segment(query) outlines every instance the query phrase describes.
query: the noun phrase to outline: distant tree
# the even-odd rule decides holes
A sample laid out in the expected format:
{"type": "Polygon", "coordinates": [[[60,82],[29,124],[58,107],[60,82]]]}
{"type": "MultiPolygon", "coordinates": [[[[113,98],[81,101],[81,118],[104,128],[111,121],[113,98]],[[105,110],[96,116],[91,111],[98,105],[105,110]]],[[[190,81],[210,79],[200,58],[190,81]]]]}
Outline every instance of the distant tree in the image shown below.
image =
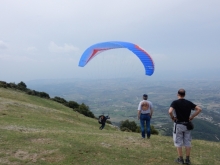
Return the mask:
{"type": "Polygon", "coordinates": [[[62,104],[66,106],[68,106],[68,102],[64,99],[60,97],[55,96],[55,97],[51,99],[62,104]]]}
{"type": "Polygon", "coordinates": [[[105,122],[112,125],[112,122],[109,120],[108,120],[105,122]]]}
{"type": "Polygon", "coordinates": [[[138,126],[137,125],[134,121],[124,120],[126,121],[121,121],[120,125],[120,129],[123,130],[127,130],[128,129],[132,131],[132,132],[136,132],[138,126]]]}
{"type": "Polygon", "coordinates": [[[69,107],[74,109],[79,107],[79,104],[77,102],[73,101],[69,101],[68,104],[69,107]]]}
{"type": "Polygon", "coordinates": [[[25,83],[21,81],[21,82],[17,84],[17,88],[24,91],[25,89],[26,91],[26,87],[27,87],[25,83]]]}
{"type": "Polygon", "coordinates": [[[125,127],[123,127],[119,129],[122,131],[125,132],[133,132],[131,130],[125,127]]]}
{"type": "Polygon", "coordinates": [[[38,92],[34,90],[32,90],[31,94],[32,92],[32,96],[33,95],[37,96],[38,92]]]}
{"type": "Polygon", "coordinates": [[[26,93],[29,95],[32,95],[32,91],[33,90],[27,89],[26,93]]]}
{"type": "Polygon", "coordinates": [[[89,106],[88,106],[83,103],[80,105],[79,106],[76,110],[77,111],[82,114],[88,117],[95,118],[94,114],[89,110],[89,106]]]}
{"type": "Polygon", "coordinates": [[[0,87],[8,88],[7,87],[7,83],[4,81],[0,81],[0,87]]]}
{"type": "Polygon", "coordinates": [[[39,96],[43,98],[48,98],[49,99],[50,98],[49,94],[48,94],[44,92],[39,92],[39,96]]]}
{"type": "Polygon", "coordinates": [[[8,87],[11,88],[17,88],[17,85],[14,83],[8,83],[8,87]]]}
{"type": "Polygon", "coordinates": [[[155,126],[151,125],[151,134],[158,135],[160,133],[153,127],[155,126]]]}
{"type": "MultiPolygon", "coordinates": [[[[136,126],[138,125],[133,121],[125,120],[126,121],[121,121],[120,124],[120,129],[121,131],[125,131],[129,132],[129,130],[133,132],[139,132],[137,133],[141,132],[140,126],[136,126]]],[[[159,133],[154,127],[153,125],[149,126],[151,127],[151,134],[153,134],[158,135],[159,133]]]]}
{"type": "Polygon", "coordinates": [[[0,84],[8,84],[4,81],[0,81],[0,84]]]}

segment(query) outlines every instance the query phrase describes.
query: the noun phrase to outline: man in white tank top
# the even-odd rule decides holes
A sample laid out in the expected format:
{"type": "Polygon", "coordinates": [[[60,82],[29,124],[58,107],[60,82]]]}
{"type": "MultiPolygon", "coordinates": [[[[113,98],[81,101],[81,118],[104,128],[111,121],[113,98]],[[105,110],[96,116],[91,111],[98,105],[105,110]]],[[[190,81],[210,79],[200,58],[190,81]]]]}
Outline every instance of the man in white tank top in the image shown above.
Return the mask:
{"type": "Polygon", "coordinates": [[[153,113],[153,106],[152,102],[148,101],[147,98],[148,100],[148,95],[146,94],[143,95],[143,100],[139,103],[138,108],[138,121],[140,118],[140,122],[142,138],[145,138],[145,123],[146,125],[147,138],[149,139],[151,134],[150,125],[150,121],[152,117],[153,113]]]}

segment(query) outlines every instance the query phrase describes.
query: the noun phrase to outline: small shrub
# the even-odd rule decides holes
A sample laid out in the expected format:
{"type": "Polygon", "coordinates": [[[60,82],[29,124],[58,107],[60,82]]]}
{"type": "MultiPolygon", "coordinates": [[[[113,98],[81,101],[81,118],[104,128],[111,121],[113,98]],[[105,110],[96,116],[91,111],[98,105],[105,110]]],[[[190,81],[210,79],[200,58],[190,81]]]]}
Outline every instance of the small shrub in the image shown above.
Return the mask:
{"type": "Polygon", "coordinates": [[[126,132],[133,132],[131,130],[125,127],[121,127],[120,130],[126,132]]]}

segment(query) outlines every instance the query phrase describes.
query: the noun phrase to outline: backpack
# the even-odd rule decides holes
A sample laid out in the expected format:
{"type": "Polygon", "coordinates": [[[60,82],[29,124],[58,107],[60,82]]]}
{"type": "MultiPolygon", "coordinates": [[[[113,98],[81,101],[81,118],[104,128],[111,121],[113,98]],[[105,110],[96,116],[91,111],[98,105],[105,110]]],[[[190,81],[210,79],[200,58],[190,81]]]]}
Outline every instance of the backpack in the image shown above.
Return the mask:
{"type": "Polygon", "coordinates": [[[100,115],[98,119],[98,123],[101,124],[102,124],[102,122],[104,115],[100,115]]]}

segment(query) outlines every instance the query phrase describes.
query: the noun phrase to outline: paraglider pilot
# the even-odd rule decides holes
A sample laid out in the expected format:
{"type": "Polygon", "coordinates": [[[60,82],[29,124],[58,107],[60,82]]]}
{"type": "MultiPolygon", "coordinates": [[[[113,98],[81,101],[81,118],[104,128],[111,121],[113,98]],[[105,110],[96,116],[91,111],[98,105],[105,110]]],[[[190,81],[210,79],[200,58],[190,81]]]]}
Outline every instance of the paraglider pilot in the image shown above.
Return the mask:
{"type": "Polygon", "coordinates": [[[100,117],[99,115],[99,120],[98,121],[101,125],[99,129],[102,130],[105,126],[106,120],[111,118],[107,115],[108,116],[101,115],[100,117]]]}

